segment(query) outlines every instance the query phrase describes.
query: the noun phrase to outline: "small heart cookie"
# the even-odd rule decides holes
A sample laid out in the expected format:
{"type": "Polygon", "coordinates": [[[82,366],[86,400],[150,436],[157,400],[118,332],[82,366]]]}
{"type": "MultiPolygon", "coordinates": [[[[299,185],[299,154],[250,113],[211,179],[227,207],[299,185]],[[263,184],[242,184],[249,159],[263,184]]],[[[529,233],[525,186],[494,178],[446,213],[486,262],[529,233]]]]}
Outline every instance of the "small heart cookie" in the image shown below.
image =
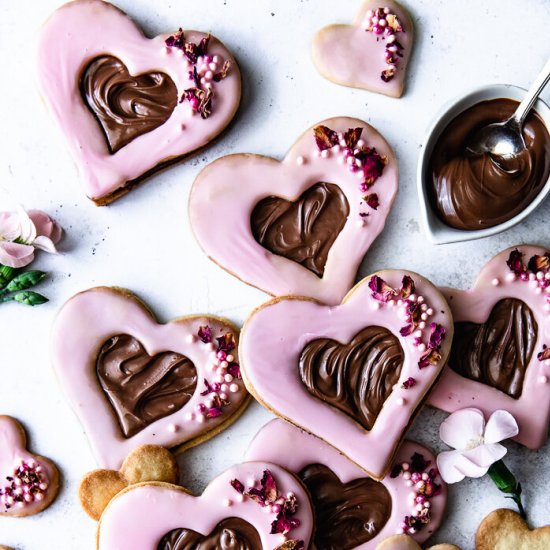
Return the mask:
{"type": "Polygon", "coordinates": [[[242,280],[275,296],[290,294],[309,296],[329,304],[338,304],[353,284],[358,267],[369,247],[382,230],[397,192],[398,170],[395,155],[386,141],[374,128],[357,119],[341,117],[323,121],[303,134],[282,161],[251,154],[230,155],[207,165],[194,182],[190,197],[189,214],[192,227],[199,244],[211,259],[242,280]]]}
{"type": "MultiPolygon", "coordinates": [[[[406,535],[396,535],[389,537],[380,543],[375,550],[422,550],[421,546],[412,538],[406,535]]],[[[430,546],[427,550],[460,550],[457,546],[450,544],[439,544],[434,546],[430,546]]]]}
{"type": "Polygon", "coordinates": [[[519,433],[515,440],[530,448],[538,449],[546,442],[550,417],[550,252],[542,247],[522,245],[505,250],[490,260],[482,270],[471,289],[466,291],[448,288],[442,290],[448,301],[454,317],[455,335],[448,365],[440,381],[430,396],[428,403],[449,413],[467,407],[478,407],[487,417],[496,410],[506,410],[514,416],[519,426],[519,433]]]}
{"type": "Polygon", "coordinates": [[[377,480],[382,479],[388,471],[405,432],[443,368],[450,350],[453,331],[449,307],[440,293],[429,281],[417,274],[405,271],[387,270],[368,277],[355,286],[339,306],[326,306],[312,299],[291,296],[275,299],[256,309],[246,322],[241,335],[240,355],[243,378],[248,389],[261,403],[276,414],[331,444],[377,480]]]}
{"type": "Polygon", "coordinates": [[[98,205],[107,204],[125,193],[154,171],[200,150],[220,134],[232,119],[239,105],[241,90],[240,72],[231,54],[219,40],[207,34],[190,30],[148,39],[129,17],[110,3],[99,0],[76,0],[59,8],[46,22],[40,34],[38,53],[38,79],[41,93],[47,106],[66,137],[70,151],[83,178],[87,195],[98,205]]]}
{"type": "Polygon", "coordinates": [[[119,469],[126,456],[139,445],[150,444],[172,447],[182,444],[193,446],[214,436],[238,418],[250,401],[241,379],[236,347],[239,336],[238,329],[227,320],[208,316],[192,316],[179,318],[166,324],[159,324],[145,305],[127,290],[99,287],[78,294],[68,301],[60,311],[54,324],[52,335],[53,365],[66,396],[83,424],[98,463],[107,469],[119,469]]]}
{"type": "Polygon", "coordinates": [[[362,6],[353,25],[330,25],[320,30],[316,35],[313,42],[313,60],[320,73],[328,80],[346,86],[364,89],[394,97],[400,97],[403,92],[405,76],[413,45],[414,32],[412,20],[406,10],[395,1],[389,0],[383,3],[371,0],[367,0],[362,6]]]}
{"type": "Polygon", "coordinates": [[[41,456],[35,455],[26,450],[26,436],[25,431],[19,422],[10,416],[0,416],[0,515],[19,517],[29,516],[41,512],[50,505],[58,494],[59,486],[59,471],[52,461],[41,456]]]}
{"type": "Polygon", "coordinates": [[[107,505],[116,495],[129,486],[134,484],[154,481],[175,484],[178,479],[178,465],[173,455],[163,447],[152,445],[143,445],[134,450],[125,460],[120,470],[97,470],[87,473],[79,484],[79,497],[82,508],[93,519],[98,521],[107,505]]]}
{"type": "Polygon", "coordinates": [[[435,458],[427,449],[413,442],[405,441],[399,450],[392,466],[392,474],[381,481],[376,481],[366,476],[364,472],[330,445],[284,421],[276,419],[264,426],[253,439],[245,456],[245,460],[263,460],[278,464],[298,476],[306,486],[311,495],[317,521],[316,533],[314,538],[316,549],[363,550],[373,550],[383,539],[400,530],[414,528],[414,538],[420,542],[427,540],[438,529],[443,517],[447,496],[446,487],[434,470],[435,458]],[[420,479],[425,472],[429,476],[421,491],[411,488],[407,483],[413,474],[420,479]],[[417,502],[411,502],[411,490],[424,503],[429,503],[421,515],[416,509],[417,502]]]}
{"type": "Polygon", "coordinates": [[[232,467],[211,481],[201,496],[193,496],[184,489],[173,485],[158,483],[147,483],[130,487],[114,498],[107,507],[100,520],[96,546],[100,550],[111,550],[115,548],[131,548],[135,550],[171,550],[187,548],[220,548],[250,550],[304,550],[309,548],[314,526],[314,518],[307,492],[299,480],[285,470],[273,464],[260,462],[249,462],[232,467]]]}
{"type": "Polygon", "coordinates": [[[481,523],[476,534],[476,550],[548,550],[550,547],[550,525],[531,530],[527,524],[518,513],[508,509],[498,509],[489,514],[481,523]]]}

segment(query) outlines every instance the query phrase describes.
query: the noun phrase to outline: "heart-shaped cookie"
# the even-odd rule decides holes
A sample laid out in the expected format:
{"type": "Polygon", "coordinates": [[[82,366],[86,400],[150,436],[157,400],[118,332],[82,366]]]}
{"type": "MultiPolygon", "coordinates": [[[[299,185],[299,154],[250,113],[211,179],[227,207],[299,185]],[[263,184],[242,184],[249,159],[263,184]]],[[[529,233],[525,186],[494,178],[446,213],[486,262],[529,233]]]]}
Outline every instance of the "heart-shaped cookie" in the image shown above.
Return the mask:
{"type": "Polygon", "coordinates": [[[385,538],[410,527],[414,523],[416,529],[415,540],[423,543],[438,529],[443,517],[447,495],[445,486],[434,472],[428,483],[422,489],[424,496],[416,502],[411,502],[411,476],[430,472],[435,464],[435,458],[431,452],[416,443],[405,441],[395,457],[391,475],[378,482],[365,475],[364,471],[328,444],[280,419],[270,422],[259,431],[252,442],[245,456],[246,460],[263,460],[276,463],[299,476],[311,494],[316,517],[315,545],[317,549],[330,550],[372,550],[385,538]],[[429,503],[429,513],[420,514],[416,507],[419,501],[429,503]],[[406,462],[409,473],[404,477],[403,466],[406,462]]]}
{"type": "Polygon", "coordinates": [[[255,310],[246,322],[242,333],[240,349],[243,377],[250,392],[269,409],[280,416],[331,444],[376,479],[382,479],[390,468],[393,457],[411,420],[418,411],[445,364],[451,345],[453,330],[449,308],[441,294],[429,281],[417,274],[404,271],[386,270],[368,277],[354,287],[339,306],[326,306],[312,299],[291,296],[272,300],[255,310]]]}
{"type": "Polygon", "coordinates": [[[352,25],[337,24],[326,26],[315,35],[313,43],[313,60],[320,73],[330,81],[346,86],[364,89],[394,97],[400,97],[403,92],[406,71],[412,50],[414,34],[413,23],[407,11],[395,1],[391,0],[382,3],[371,0],[367,0],[362,6],[352,25]]]}
{"type": "Polygon", "coordinates": [[[0,416],[0,517],[4,515],[18,517],[23,517],[33,515],[42,511],[50,505],[58,494],[59,486],[59,473],[57,468],[51,460],[31,453],[26,449],[26,436],[25,431],[18,421],[8,416],[0,416]]]}
{"type": "MultiPolygon", "coordinates": [[[[375,550],[422,550],[421,546],[413,539],[406,535],[396,535],[389,537],[380,543],[375,550]]],[[[460,550],[457,546],[450,544],[438,544],[434,546],[430,546],[427,550],[460,550]]]]}
{"type": "Polygon", "coordinates": [[[130,548],[134,550],[171,550],[187,548],[203,548],[255,550],[269,549],[280,550],[309,549],[314,527],[314,518],[307,492],[297,478],[279,466],[263,462],[249,462],[232,467],[213,480],[207,487],[201,496],[193,496],[180,487],[160,483],[142,484],[130,487],[114,498],[107,507],[100,520],[97,541],[97,549],[130,548]]]}
{"type": "Polygon", "coordinates": [[[440,381],[428,399],[429,404],[449,412],[472,406],[481,409],[487,417],[496,410],[508,410],[519,424],[519,433],[515,440],[530,448],[540,448],[546,440],[550,418],[550,349],[550,253],[541,247],[522,245],[505,250],[490,260],[482,270],[472,288],[466,291],[448,288],[442,289],[451,307],[455,324],[455,336],[449,362],[440,381]]]}
{"type": "Polygon", "coordinates": [[[150,444],[172,447],[184,443],[190,447],[214,436],[234,421],[248,404],[249,398],[241,379],[237,354],[238,330],[226,319],[204,316],[183,317],[165,324],[158,324],[146,306],[127,290],[100,287],[77,294],[64,305],[54,324],[52,338],[53,364],[64,391],[84,426],[97,460],[102,467],[118,469],[125,457],[139,445],[150,444]]]}
{"type": "Polygon", "coordinates": [[[508,509],[498,509],[489,514],[481,523],[476,534],[476,550],[547,550],[550,546],[550,525],[531,530],[525,521],[518,513],[508,509]]]}
{"type": "Polygon", "coordinates": [[[152,445],[142,445],[131,452],[124,461],[120,470],[95,470],[85,475],[80,482],[79,491],[79,497],[82,508],[93,519],[98,521],[109,502],[119,493],[129,486],[134,484],[154,481],[175,484],[178,479],[178,467],[175,457],[163,447],[152,445]]]}
{"type": "Polygon", "coordinates": [[[128,16],[111,4],[100,0],[76,0],[59,8],[46,22],[40,34],[38,53],[38,79],[41,93],[47,106],[64,133],[71,153],[83,178],[87,196],[99,205],[108,203],[130,190],[137,183],[156,170],[200,150],[222,132],[232,119],[239,105],[241,88],[239,69],[231,54],[219,40],[204,33],[188,30],[148,39],[128,16]]]}
{"type": "Polygon", "coordinates": [[[193,230],[199,243],[208,256],[222,267],[242,280],[275,296],[293,294],[313,297],[329,304],[338,304],[352,285],[359,265],[365,253],[383,228],[397,190],[398,170],[395,155],[386,141],[375,129],[360,120],[342,117],[326,120],[305,132],[293,146],[282,162],[266,157],[247,154],[233,155],[217,160],[206,167],[194,182],[190,197],[189,214],[193,230]]]}

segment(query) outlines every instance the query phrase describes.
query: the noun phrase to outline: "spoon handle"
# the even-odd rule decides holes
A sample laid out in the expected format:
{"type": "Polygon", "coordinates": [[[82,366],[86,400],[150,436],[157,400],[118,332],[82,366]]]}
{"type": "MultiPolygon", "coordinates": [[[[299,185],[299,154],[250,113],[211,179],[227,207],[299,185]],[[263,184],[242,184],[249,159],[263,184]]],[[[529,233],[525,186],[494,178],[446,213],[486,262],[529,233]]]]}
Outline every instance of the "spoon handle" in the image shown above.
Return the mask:
{"type": "Polygon", "coordinates": [[[512,118],[521,127],[524,120],[536,101],[539,95],[550,79],[550,59],[549,59],[541,72],[537,77],[531,86],[526,95],[516,110],[512,118]]]}

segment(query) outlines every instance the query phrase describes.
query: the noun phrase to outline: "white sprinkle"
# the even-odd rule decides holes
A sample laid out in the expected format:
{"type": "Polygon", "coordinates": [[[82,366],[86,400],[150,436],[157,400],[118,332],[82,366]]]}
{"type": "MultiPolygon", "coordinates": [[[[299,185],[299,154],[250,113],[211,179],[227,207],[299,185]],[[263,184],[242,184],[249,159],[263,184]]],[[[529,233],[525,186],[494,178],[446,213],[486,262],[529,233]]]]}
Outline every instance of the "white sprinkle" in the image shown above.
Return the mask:
{"type": "Polygon", "coordinates": [[[405,399],[401,397],[398,397],[396,401],[397,405],[402,406],[405,404],[405,399]]]}
{"type": "Polygon", "coordinates": [[[306,161],[305,157],[303,156],[298,156],[296,160],[297,164],[300,165],[304,165],[306,161]]]}
{"type": "Polygon", "coordinates": [[[174,433],[178,431],[178,426],[174,424],[170,424],[167,426],[167,430],[170,432],[174,433]]]}
{"type": "Polygon", "coordinates": [[[538,380],[540,384],[545,384],[549,381],[548,380],[547,376],[543,376],[545,375],[541,376],[540,376],[538,380]]]}
{"type": "Polygon", "coordinates": [[[234,383],[232,383],[229,387],[229,389],[231,393],[235,393],[239,391],[239,387],[238,384],[234,383]]]}
{"type": "Polygon", "coordinates": [[[210,342],[206,344],[206,348],[210,351],[214,351],[216,348],[215,344],[212,342],[210,342]]]}
{"type": "Polygon", "coordinates": [[[513,273],[508,273],[506,276],[506,280],[509,282],[513,282],[516,281],[517,276],[513,273]]]}
{"type": "Polygon", "coordinates": [[[232,500],[226,498],[223,502],[224,506],[229,507],[231,507],[233,503],[232,500]]]}
{"type": "Polygon", "coordinates": [[[529,280],[532,281],[536,279],[536,275],[534,273],[530,273],[529,276],[529,280]]]}
{"type": "Polygon", "coordinates": [[[424,329],[426,326],[426,322],[422,321],[418,325],[420,329],[424,329]]]}
{"type": "Polygon", "coordinates": [[[330,150],[328,149],[326,149],[321,152],[321,156],[324,160],[325,159],[329,158],[330,154],[330,150]]]}
{"type": "Polygon", "coordinates": [[[198,413],[195,418],[198,423],[204,423],[205,419],[205,418],[204,414],[200,413],[198,413]]]}
{"type": "Polygon", "coordinates": [[[195,416],[194,413],[190,412],[189,412],[185,414],[185,419],[189,421],[190,421],[194,420],[195,416]]]}
{"type": "Polygon", "coordinates": [[[236,494],[238,495],[234,498],[239,502],[243,502],[244,500],[244,495],[243,495],[239,493],[236,494]]]}
{"type": "Polygon", "coordinates": [[[420,343],[418,346],[418,348],[420,352],[424,352],[426,349],[426,345],[424,343],[420,343]]]}
{"type": "Polygon", "coordinates": [[[494,286],[499,286],[500,282],[501,281],[497,278],[493,278],[495,279],[492,279],[491,284],[494,286]]]}
{"type": "Polygon", "coordinates": [[[380,309],[380,303],[376,301],[372,301],[370,306],[372,310],[374,310],[375,311],[380,309]]]}

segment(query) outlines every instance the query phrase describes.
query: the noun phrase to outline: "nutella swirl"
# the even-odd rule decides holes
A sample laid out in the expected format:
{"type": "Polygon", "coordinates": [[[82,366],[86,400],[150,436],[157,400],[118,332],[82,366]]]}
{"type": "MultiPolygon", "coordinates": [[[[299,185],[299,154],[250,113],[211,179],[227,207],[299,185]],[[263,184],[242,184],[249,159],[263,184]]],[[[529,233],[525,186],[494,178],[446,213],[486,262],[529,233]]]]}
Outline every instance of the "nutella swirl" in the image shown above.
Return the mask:
{"type": "Polygon", "coordinates": [[[155,421],[179,410],[192,398],[197,385],[197,372],[193,363],[185,356],[169,351],[150,356],[136,338],[126,334],[122,334],[111,338],[103,344],[97,358],[96,365],[97,376],[101,387],[105,393],[117,417],[121,430],[126,438],[131,437],[155,421]]]}
{"type": "Polygon", "coordinates": [[[358,547],[376,537],[390,518],[392,509],[392,499],[386,487],[381,483],[367,477],[355,479],[344,485],[331,469],[322,464],[313,464],[305,467],[299,474],[311,495],[316,515],[316,526],[315,543],[317,550],[351,550],[358,547]]]}
{"type": "Polygon", "coordinates": [[[130,75],[126,66],[116,57],[105,55],[94,59],[83,72],[80,84],[81,94],[87,106],[97,119],[106,137],[112,155],[139,136],[151,131],[164,124],[170,117],[177,104],[178,96],[176,85],[167,74],[160,72],[149,72],[134,76],[130,75]]]}
{"type": "Polygon", "coordinates": [[[294,203],[276,196],[272,196],[262,199],[255,207],[251,215],[251,227],[254,238],[261,245],[274,254],[282,256],[300,264],[321,278],[323,276],[329,251],[345,224],[349,213],[349,204],[344,194],[338,186],[334,184],[321,182],[314,185],[305,191],[294,203]]]}
{"type": "Polygon", "coordinates": [[[257,531],[251,524],[244,520],[239,518],[228,518],[220,522],[209,535],[205,536],[190,529],[180,528],[172,530],[163,537],[157,547],[157,550],[262,550],[262,546],[260,537],[257,531]]]}
{"type": "Polygon", "coordinates": [[[522,393],[525,374],[536,347],[538,328],[534,315],[528,306],[518,299],[508,298],[499,301],[493,308],[486,322],[481,324],[469,322],[455,322],[455,329],[449,365],[452,370],[465,377],[493,387],[518,400],[522,393]]]}
{"type": "Polygon", "coordinates": [[[512,159],[491,156],[490,154],[474,155],[467,150],[468,143],[479,129],[494,122],[502,122],[509,118],[519,104],[511,99],[496,99],[477,104],[457,116],[445,129],[440,136],[430,159],[429,173],[433,182],[429,188],[431,202],[439,217],[448,226],[465,230],[476,230],[495,226],[512,218],[526,208],[540,192],[550,175],[550,135],[542,119],[534,112],[527,117],[523,130],[523,134],[527,149],[512,159]]]}
{"type": "Polygon", "coordinates": [[[329,338],[316,339],[307,344],[300,356],[299,369],[302,382],[311,394],[350,416],[367,430],[371,429],[383,405],[399,378],[404,360],[404,353],[397,337],[385,328],[377,326],[369,326],[357,334],[349,344],[342,344],[329,338]]]}

